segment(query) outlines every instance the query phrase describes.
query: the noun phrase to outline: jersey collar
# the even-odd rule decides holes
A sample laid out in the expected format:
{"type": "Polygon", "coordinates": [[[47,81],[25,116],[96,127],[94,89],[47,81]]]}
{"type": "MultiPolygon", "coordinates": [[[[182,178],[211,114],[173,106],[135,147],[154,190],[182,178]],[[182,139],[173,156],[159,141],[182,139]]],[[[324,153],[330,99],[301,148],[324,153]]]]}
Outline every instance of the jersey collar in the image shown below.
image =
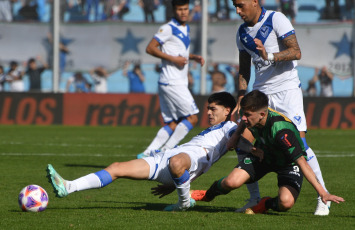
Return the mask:
{"type": "Polygon", "coordinates": [[[175,18],[170,19],[178,26],[180,26],[181,25],[179,21],[175,18]]]}
{"type": "Polygon", "coordinates": [[[264,17],[266,12],[266,9],[263,7],[261,7],[262,11],[260,16],[258,20],[259,23],[264,17]]]}

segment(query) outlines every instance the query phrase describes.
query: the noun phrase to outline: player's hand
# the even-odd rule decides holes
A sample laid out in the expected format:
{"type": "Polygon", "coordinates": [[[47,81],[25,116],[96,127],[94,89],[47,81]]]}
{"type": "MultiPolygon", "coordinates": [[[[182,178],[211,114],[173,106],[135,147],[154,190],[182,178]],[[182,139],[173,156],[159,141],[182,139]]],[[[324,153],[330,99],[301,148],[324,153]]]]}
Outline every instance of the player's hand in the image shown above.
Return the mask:
{"type": "Polygon", "coordinates": [[[242,99],[244,96],[239,96],[237,100],[237,102],[236,106],[232,112],[232,114],[233,116],[236,112],[236,119],[239,120],[240,118],[240,112],[241,108],[240,103],[242,99]]]}
{"type": "Polygon", "coordinates": [[[175,58],[174,56],[172,62],[177,66],[180,68],[182,68],[188,63],[188,59],[184,57],[180,56],[176,56],[175,58]]]}
{"type": "Polygon", "coordinates": [[[321,196],[323,203],[325,203],[326,205],[327,201],[331,201],[337,203],[343,202],[345,201],[342,197],[338,197],[338,196],[327,193],[326,194],[322,196],[321,194],[321,196]]]}
{"type": "Polygon", "coordinates": [[[253,147],[251,152],[254,156],[258,157],[260,162],[264,159],[264,154],[263,150],[259,148],[253,147]]]}
{"type": "Polygon", "coordinates": [[[205,61],[203,57],[198,55],[197,54],[194,58],[194,60],[202,66],[205,64],[205,61]]]}
{"type": "Polygon", "coordinates": [[[263,44],[260,39],[255,38],[254,41],[256,45],[256,49],[259,51],[259,55],[265,60],[269,59],[268,58],[268,57],[267,53],[263,44]]]}
{"type": "Polygon", "coordinates": [[[160,196],[158,197],[161,198],[173,192],[174,190],[175,192],[176,187],[173,185],[158,184],[156,187],[151,188],[151,193],[156,196],[160,196]]]}

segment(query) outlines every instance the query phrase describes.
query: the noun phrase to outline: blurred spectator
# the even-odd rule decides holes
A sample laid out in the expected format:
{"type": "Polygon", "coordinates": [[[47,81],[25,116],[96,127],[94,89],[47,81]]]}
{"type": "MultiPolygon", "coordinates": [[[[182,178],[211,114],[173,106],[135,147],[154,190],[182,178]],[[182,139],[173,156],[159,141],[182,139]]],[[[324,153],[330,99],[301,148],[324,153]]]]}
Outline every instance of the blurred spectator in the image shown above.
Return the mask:
{"type": "Polygon", "coordinates": [[[194,6],[192,10],[190,12],[189,17],[189,21],[192,22],[196,22],[201,21],[202,15],[202,10],[200,1],[199,0],[194,2],[194,6]]]}
{"type": "Polygon", "coordinates": [[[165,20],[166,22],[170,21],[173,16],[173,9],[171,0],[162,0],[162,3],[165,7],[165,20]]]}
{"type": "Polygon", "coordinates": [[[83,9],[86,9],[86,18],[89,22],[89,19],[91,11],[92,5],[94,5],[95,19],[93,20],[98,21],[99,21],[103,18],[101,16],[100,18],[99,11],[99,4],[100,0],[85,0],[87,1],[82,1],[82,3],[86,2],[86,8],[84,5],[83,9]]]}
{"type": "Polygon", "coordinates": [[[221,92],[226,91],[225,87],[226,83],[227,83],[225,74],[223,72],[219,71],[214,71],[211,76],[212,82],[212,91],[211,93],[221,92]]]}
{"type": "Polygon", "coordinates": [[[228,0],[215,0],[216,2],[216,8],[215,17],[218,19],[224,19],[229,20],[230,18],[230,11],[228,3],[230,1],[228,0]],[[223,1],[222,5],[221,3],[223,1]],[[223,8],[222,6],[223,3],[223,8]]]}
{"type": "Polygon", "coordinates": [[[317,90],[315,82],[314,83],[313,79],[312,79],[308,81],[308,87],[306,91],[307,95],[311,97],[315,97],[317,94],[317,90]]]}
{"type": "Polygon", "coordinates": [[[83,75],[81,72],[76,72],[75,74],[68,79],[66,87],[66,92],[69,92],[71,85],[74,85],[74,91],[77,92],[81,92],[85,93],[90,91],[91,85],[83,75]]]}
{"type": "Polygon", "coordinates": [[[130,86],[130,92],[135,93],[143,93],[145,92],[145,88],[143,82],[145,81],[145,77],[143,72],[141,71],[141,67],[139,63],[134,64],[133,69],[132,71],[128,71],[129,65],[130,67],[130,62],[126,62],[123,69],[123,75],[127,77],[128,77],[130,86]]]}
{"type": "Polygon", "coordinates": [[[194,94],[193,91],[194,83],[194,79],[192,74],[190,70],[188,73],[188,88],[192,94],[194,94]]]}
{"type": "Polygon", "coordinates": [[[4,69],[2,65],[0,65],[0,92],[3,91],[5,80],[6,82],[6,74],[4,73],[4,69]]]}
{"type": "MultiPolygon", "coordinates": [[[[68,48],[67,47],[65,43],[64,45],[64,39],[61,38],[60,41],[59,47],[60,51],[59,55],[60,55],[59,65],[60,71],[60,73],[63,73],[65,70],[66,66],[66,62],[67,54],[69,54],[70,53],[68,48]]],[[[46,63],[52,64],[53,50],[53,46],[52,48],[53,41],[52,34],[50,33],[47,34],[48,48],[48,62],[46,63]]]]}
{"type": "Polygon", "coordinates": [[[37,63],[35,58],[30,58],[28,61],[27,65],[27,69],[26,74],[28,75],[30,84],[29,90],[33,92],[40,92],[41,90],[41,75],[44,70],[48,68],[48,66],[38,55],[37,60],[41,63],[41,67],[39,67],[38,68],[37,63]]]}
{"type": "Polygon", "coordinates": [[[226,71],[232,75],[234,82],[234,90],[235,90],[234,94],[236,95],[239,93],[237,92],[239,88],[239,65],[231,65],[226,67],[226,71]]]}
{"type": "Polygon", "coordinates": [[[37,5],[36,1],[28,0],[26,0],[22,2],[22,6],[18,12],[20,17],[19,19],[22,20],[38,20],[39,14],[38,16],[37,9],[37,5]]]}
{"type": "Polygon", "coordinates": [[[143,10],[144,14],[145,20],[146,23],[153,22],[153,23],[155,22],[154,11],[156,10],[159,3],[159,1],[155,0],[140,0],[139,3],[139,4],[143,10]]]}
{"type": "Polygon", "coordinates": [[[15,61],[11,61],[10,64],[10,68],[8,72],[7,71],[6,81],[10,83],[10,88],[11,92],[21,92],[25,91],[23,78],[24,72],[21,67],[19,67],[17,62],[15,61]]]}
{"type": "Polygon", "coordinates": [[[123,15],[129,12],[130,8],[130,0],[113,0],[113,4],[111,10],[112,19],[124,20],[123,19],[123,15]]]}
{"type": "Polygon", "coordinates": [[[46,9],[46,1],[48,0],[36,0],[37,9],[36,7],[36,9],[38,16],[37,20],[41,21],[39,22],[43,22],[45,21],[46,9]]]}
{"type": "Polygon", "coordinates": [[[107,85],[107,79],[109,76],[109,75],[106,70],[106,69],[101,66],[95,68],[90,71],[91,78],[93,79],[94,85],[94,92],[97,93],[107,93],[108,90],[107,85]]]}
{"type": "Polygon", "coordinates": [[[315,82],[319,81],[320,83],[320,87],[321,91],[320,92],[320,96],[327,97],[332,97],[333,95],[333,88],[332,83],[334,76],[325,66],[323,66],[320,71],[318,68],[315,68],[315,74],[313,78],[314,83],[315,82]]]}
{"type": "Polygon", "coordinates": [[[340,19],[340,9],[339,0],[325,0],[326,6],[324,7],[323,18],[326,19],[340,19]]]}
{"type": "Polygon", "coordinates": [[[12,15],[11,5],[11,1],[15,1],[13,0],[0,0],[0,21],[4,21],[11,22],[13,18],[12,15]]]}
{"type": "Polygon", "coordinates": [[[279,3],[281,12],[286,15],[286,16],[290,18],[292,24],[295,24],[295,19],[297,11],[297,5],[296,0],[277,0],[279,3]]]}

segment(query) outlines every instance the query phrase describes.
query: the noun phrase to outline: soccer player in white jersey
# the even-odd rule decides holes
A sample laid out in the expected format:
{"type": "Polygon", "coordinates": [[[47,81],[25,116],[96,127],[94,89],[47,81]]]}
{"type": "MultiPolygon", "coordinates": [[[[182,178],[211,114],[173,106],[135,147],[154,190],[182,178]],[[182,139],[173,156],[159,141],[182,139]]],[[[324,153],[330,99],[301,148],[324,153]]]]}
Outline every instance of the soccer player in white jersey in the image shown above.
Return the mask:
{"type": "MultiPolygon", "coordinates": [[[[317,159],[313,151],[306,143],[305,135],[307,128],[303,105],[303,97],[300,82],[296,68],[297,62],[301,57],[301,51],[296,38],[295,31],[290,21],[280,12],[270,11],[261,7],[258,0],[232,0],[236,10],[245,23],[239,27],[236,40],[239,51],[239,62],[240,66],[239,77],[239,88],[236,111],[239,113],[240,107],[240,102],[246,91],[250,76],[251,60],[255,67],[255,82],[252,88],[259,90],[267,95],[269,99],[269,106],[273,109],[284,114],[291,119],[298,129],[305,146],[308,158],[308,162],[325,190],[327,191],[317,159]]],[[[326,205],[318,198],[318,203],[314,215],[329,215],[329,210],[330,202],[326,205]]],[[[257,184],[251,184],[248,188],[251,195],[251,199],[258,196],[259,192],[257,184]]]]}
{"type": "Polygon", "coordinates": [[[163,149],[169,149],[175,147],[187,134],[196,124],[198,120],[197,114],[199,111],[191,94],[188,88],[188,61],[193,60],[203,65],[205,61],[201,56],[189,53],[190,46],[189,27],[186,23],[189,15],[189,0],[172,0],[172,4],[174,9],[174,18],[166,24],[162,25],[148,45],[146,49],[147,53],[162,60],[162,69],[160,75],[158,93],[159,91],[160,108],[165,125],[158,132],[156,136],[143,153],[138,154],[137,158],[147,157],[152,150],[163,149]]]}
{"type": "Polygon", "coordinates": [[[226,92],[219,92],[211,95],[208,99],[208,110],[207,114],[210,127],[206,129],[186,143],[172,149],[160,152],[145,158],[132,160],[127,162],[116,162],[104,169],[95,173],[92,173],[72,181],[64,180],[55,170],[50,163],[47,167],[47,176],[54,189],[55,192],[58,197],[65,197],[71,193],[84,190],[104,187],[119,178],[125,178],[157,181],[163,184],[153,189],[153,194],[163,196],[170,193],[176,189],[179,199],[177,204],[167,206],[164,210],[169,211],[180,211],[189,209],[195,205],[195,201],[190,198],[190,183],[199,176],[204,173],[227,152],[226,144],[237,127],[235,123],[230,121],[231,113],[236,106],[236,102],[233,96],[226,92]]]}

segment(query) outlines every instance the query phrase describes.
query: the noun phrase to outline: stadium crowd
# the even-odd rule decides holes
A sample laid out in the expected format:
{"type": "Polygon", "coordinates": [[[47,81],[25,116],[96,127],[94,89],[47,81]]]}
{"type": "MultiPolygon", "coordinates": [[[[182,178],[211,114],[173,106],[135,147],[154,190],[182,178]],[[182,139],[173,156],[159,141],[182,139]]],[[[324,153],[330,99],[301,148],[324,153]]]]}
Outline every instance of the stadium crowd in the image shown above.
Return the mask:
{"type": "MultiPolygon", "coordinates": [[[[87,21],[91,22],[104,21],[108,20],[113,21],[132,21],[125,17],[130,13],[135,13],[135,18],[147,23],[156,22],[156,17],[160,18],[164,21],[169,21],[172,16],[172,10],[170,0],[61,0],[60,4],[61,18],[62,22],[83,22],[87,21]],[[138,13],[143,17],[136,17],[138,13]]],[[[299,11],[318,12],[320,16],[319,19],[346,20],[352,18],[353,1],[349,0],[342,1],[336,0],[328,0],[313,2],[302,0],[259,0],[261,4],[272,10],[282,11],[285,15],[289,16],[293,23],[296,22],[296,16],[299,11]]],[[[30,21],[49,22],[52,17],[53,0],[0,0],[0,21],[30,21]]],[[[231,1],[227,0],[208,0],[208,8],[210,20],[231,20],[234,14],[232,13],[234,10],[231,1]]],[[[201,20],[201,0],[190,0],[191,15],[188,21],[192,22],[201,20]]]]}

